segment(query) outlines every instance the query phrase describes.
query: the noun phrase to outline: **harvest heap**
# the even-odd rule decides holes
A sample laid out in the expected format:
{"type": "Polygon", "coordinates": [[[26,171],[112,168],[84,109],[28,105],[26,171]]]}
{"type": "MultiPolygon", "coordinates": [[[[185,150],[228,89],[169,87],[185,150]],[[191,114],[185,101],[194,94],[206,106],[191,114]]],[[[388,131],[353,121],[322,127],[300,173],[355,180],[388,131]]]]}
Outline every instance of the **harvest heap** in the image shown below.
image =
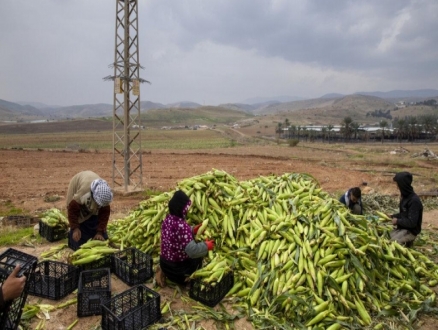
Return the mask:
{"type": "MultiPolygon", "coordinates": [[[[244,310],[255,327],[290,328],[320,327],[330,329],[348,328],[352,329],[372,325],[383,326],[384,317],[398,315],[402,311],[411,322],[415,319],[418,311],[430,311],[431,306],[435,304],[435,294],[429,287],[438,284],[438,268],[429,258],[414,249],[409,249],[389,240],[389,232],[391,228],[381,214],[362,216],[353,215],[339,202],[321,189],[317,181],[309,175],[288,173],[278,176],[268,176],[240,182],[224,171],[213,170],[205,174],[185,179],[178,183],[177,188],[185,191],[193,203],[186,218],[190,225],[199,224],[208,218],[208,226],[202,235],[216,240],[216,249],[210,252],[207,262],[227,262],[227,266],[234,270],[235,285],[228,294],[237,309],[244,310]]],[[[160,229],[172,191],[154,197],[140,203],[139,207],[123,219],[112,222],[108,227],[111,239],[122,246],[133,246],[152,255],[157,261],[160,247],[160,229]]],[[[202,276],[202,272],[194,272],[193,277],[202,276]]]]}

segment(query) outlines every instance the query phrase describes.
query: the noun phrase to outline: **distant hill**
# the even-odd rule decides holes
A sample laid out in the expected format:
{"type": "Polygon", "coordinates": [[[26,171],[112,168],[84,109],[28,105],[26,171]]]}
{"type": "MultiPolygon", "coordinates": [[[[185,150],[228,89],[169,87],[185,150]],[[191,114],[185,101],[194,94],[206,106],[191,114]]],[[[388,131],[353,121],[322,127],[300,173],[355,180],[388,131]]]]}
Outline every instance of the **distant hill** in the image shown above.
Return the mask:
{"type": "Polygon", "coordinates": [[[94,104],[76,105],[51,109],[45,109],[52,117],[57,118],[80,118],[99,117],[103,117],[112,116],[113,109],[113,105],[102,103],[98,104],[94,104]]]}
{"type": "Polygon", "coordinates": [[[62,106],[56,105],[48,105],[44,103],[38,102],[16,102],[17,104],[22,105],[29,105],[38,109],[54,108],[58,108],[62,106]]]}
{"type": "Polygon", "coordinates": [[[329,93],[327,94],[326,94],[320,97],[320,99],[326,99],[341,98],[345,96],[345,95],[337,93],[329,93]]]}
{"type": "Polygon", "coordinates": [[[43,119],[44,113],[38,109],[32,106],[28,105],[19,105],[19,104],[3,100],[0,99],[0,120],[6,121],[17,120],[28,120],[43,119]]]}
{"type": "Polygon", "coordinates": [[[258,113],[263,112],[263,109],[267,108],[274,105],[278,105],[282,103],[281,102],[275,101],[269,101],[265,102],[252,104],[235,103],[221,104],[220,103],[219,107],[241,111],[244,111],[250,113],[258,113]]]}
{"type": "Polygon", "coordinates": [[[355,122],[364,123],[371,123],[378,122],[380,118],[367,117],[367,113],[373,112],[379,109],[383,111],[392,110],[396,109],[395,104],[389,101],[379,98],[371,96],[355,95],[349,95],[341,98],[323,99],[317,99],[285,103],[270,109],[269,114],[265,114],[277,119],[270,119],[271,122],[280,119],[283,121],[286,117],[292,124],[299,125],[323,125],[330,124],[339,125],[345,117],[350,116],[355,122]]]}
{"type": "MultiPolygon", "coordinates": [[[[311,120],[313,115],[323,117],[327,115],[337,118],[348,115],[361,117],[369,111],[393,109],[398,102],[402,101],[410,105],[417,102],[433,98],[438,99],[438,90],[432,89],[421,89],[419,90],[395,90],[387,92],[361,92],[349,95],[345,95],[337,93],[330,93],[314,99],[301,99],[297,97],[284,96],[251,98],[242,103],[225,103],[218,106],[203,106],[198,103],[187,101],[165,104],[148,101],[141,101],[140,110],[142,114],[153,110],[210,108],[219,111],[231,110],[252,115],[271,115],[295,112],[295,116],[300,116],[300,112],[305,112],[308,118],[305,120],[311,120]]],[[[62,107],[36,102],[23,102],[15,103],[0,99],[0,121],[27,121],[48,119],[52,120],[113,117],[113,105],[104,103],[75,105],[62,107]]]]}
{"type": "Polygon", "coordinates": [[[166,107],[164,104],[151,102],[152,101],[140,101],[140,109],[141,111],[145,111],[153,109],[161,109],[166,107]]]}
{"type": "Polygon", "coordinates": [[[331,105],[335,99],[309,99],[311,100],[306,100],[290,102],[275,104],[255,110],[254,113],[259,115],[264,114],[273,114],[281,112],[290,111],[294,111],[303,109],[314,108],[320,108],[331,105]]]}
{"type": "Polygon", "coordinates": [[[438,90],[432,89],[422,89],[418,90],[395,90],[387,92],[377,92],[379,91],[371,92],[358,92],[354,94],[364,95],[369,96],[373,96],[386,99],[390,99],[419,98],[429,98],[438,97],[438,90]]]}
{"type": "Polygon", "coordinates": [[[168,104],[164,107],[168,108],[196,108],[201,107],[201,105],[197,103],[193,102],[185,101],[184,102],[180,102],[176,103],[168,104]]]}
{"type": "Polygon", "coordinates": [[[302,100],[305,98],[294,96],[288,96],[282,95],[284,96],[268,97],[256,97],[247,99],[242,102],[241,103],[254,105],[259,104],[271,102],[281,103],[302,100]]]}
{"type": "Polygon", "coordinates": [[[254,105],[239,103],[228,103],[224,104],[219,104],[218,107],[224,108],[232,110],[240,111],[244,111],[250,113],[251,113],[257,108],[253,106],[254,105]]]}

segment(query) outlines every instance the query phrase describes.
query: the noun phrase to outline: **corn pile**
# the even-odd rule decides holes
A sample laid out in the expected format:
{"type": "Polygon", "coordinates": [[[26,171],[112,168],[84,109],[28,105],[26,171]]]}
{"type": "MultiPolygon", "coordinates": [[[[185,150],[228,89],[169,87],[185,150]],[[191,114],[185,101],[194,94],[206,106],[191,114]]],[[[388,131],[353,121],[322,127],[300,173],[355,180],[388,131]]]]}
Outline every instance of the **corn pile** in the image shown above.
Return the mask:
{"type": "MultiPolygon", "coordinates": [[[[399,204],[400,198],[397,194],[397,196],[382,195],[377,193],[372,194],[362,194],[362,200],[365,213],[372,212],[376,210],[381,210],[386,212],[390,214],[399,213],[399,204]]],[[[425,211],[429,211],[438,208],[438,197],[423,197],[421,198],[424,210],[425,211]]]]}
{"type": "MultiPolygon", "coordinates": [[[[216,263],[227,259],[226,267],[232,267],[235,275],[235,285],[228,294],[237,310],[244,311],[256,328],[279,328],[283,329],[310,328],[318,329],[363,328],[370,325],[381,328],[385,317],[403,314],[411,323],[420,311],[428,311],[435,302],[435,293],[429,288],[436,285],[438,280],[438,269],[430,259],[414,249],[409,249],[389,240],[388,232],[392,229],[381,213],[365,216],[352,215],[344,206],[321,189],[315,179],[308,175],[287,173],[279,176],[260,177],[252,180],[239,182],[232,176],[220,170],[213,170],[205,174],[182,180],[177,187],[187,193],[192,201],[187,220],[192,226],[208,219],[208,226],[201,236],[216,239],[216,248],[209,255],[210,267],[214,268],[216,263]]],[[[174,191],[161,194],[143,202],[127,217],[111,223],[107,228],[112,241],[120,245],[133,246],[152,255],[157,261],[160,245],[160,226],[167,212],[167,204],[174,191]]]]}
{"type": "Polygon", "coordinates": [[[59,209],[55,208],[51,208],[43,213],[41,220],[42,222],[50,227],[64,228],[67,232],[69,225],[69,223],[66,217],[59,209]]]}

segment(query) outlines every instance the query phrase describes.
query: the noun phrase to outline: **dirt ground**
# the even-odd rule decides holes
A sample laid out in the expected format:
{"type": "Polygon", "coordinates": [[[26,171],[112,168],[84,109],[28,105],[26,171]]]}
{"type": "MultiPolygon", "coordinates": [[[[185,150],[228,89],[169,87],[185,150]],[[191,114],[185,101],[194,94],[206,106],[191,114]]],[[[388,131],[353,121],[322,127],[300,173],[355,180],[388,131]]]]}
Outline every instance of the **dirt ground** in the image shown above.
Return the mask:
{"type": "MultiPolygon", "coordinates": [[[[300,160],[293,158],[293,150],[274,146],[235,148],[201,152],[163,151],[149,152],[143,155],[143,181],[145,190],[166,191],[174,189],[178,180],[207,172],[213,168],[224,170],[239,180],[251,179],[261,175],[278,174],[294,172],[311,174],[319,181],[323,189],[334,194],[341,192],[350,187],[361,185],[366,182],[368,190],[384,193],[396,193],[391,176],[384,172],[373,173],[360,171],[351,167],[329,167],[321,158],[309,156],[300,160]]],[[[73,175],[82,170],[92,170],[111,183],[112,173],[112,152],[86,153],[54,151],[20,150],[0,150],[0,211],[6,211],[12,205],[23,210],[24,214],[37,216],[44,210],[54,207],[65,210],[65,195],[69,181],[73,175]]],[[[112,207],[111,220],[123,218],[146,197],[145,193],[128,193],[116,190],[112,207]]],[[[76,319],[76,305],[51,313],[51,319],[46,321],[46,329],[64,329],[76,319]]],[[[169,287],[159,291],[162,301],[172,301],[172,309],[176,310],[188,307],[186,302],[173,298],[175,287],[169,287]]],[[[77,329],[93,329],[100,324],[100,316],[80,318],[77,329]]],[[[28,247],[20,246],[17,249],[36,256],[59,242],[28,247]]],[[[423,226],[438,228],[438,211],[426,212],[423,226]]],[[[112,275],[112,293],[119,293],[130,287],[112,275]]],[[[70,295],[62,300],[56,302],[29,296],[29,300],[32,304],[38,301],[55,305],[75,297],[70,295]]],[[[434,319],[427,319],[423,321],[422,329],[436,329],[434,319]]],[[[235,324],[237,329],[252,329],[251,324],[244,319],[235,324]]],[[[216,329],[212,322],[201,324],[207,329],[216,329]]],[[[330,162],[336,160],[336,155],[332,155],[330,162]]]]}
{"type": "MultiPolygon", "coordinates": [[[[367,182],[368,186],[375,189],[392,187],[391,177],[365,173],[346,168],[330,168],[320,161],[291,159],[285,152],[285,148],[272,146],[220,149],[209,152],[199,152],[163,151],[151,152],[143,155],[143,185],[145,190],[166,191],[174,189],[179,180],[207,172],[213,168],[223,170],[241,180],[251,179],[263,175],[290,173],[294,172],[311,174],[318,180],[324,190],[334,193],[367,182]]],[[[15,206],[33,214],[37,214],[51,207],[65,209],[64,197],[70,180],[78,171],[92,170],[111,183],[112,179],[112,152],[86,153],[55,151],[13,150],[0,150],[0,202],[11,201],[15,206]],[[54,196],[59,196],[59,201],[51,202],[54,196]]],[[[111,205],[112,211],[111,219],[115,219],[126,213],[144,199],[146,195],[135,193],[125,193],[117,188],[115,198],[111,205]]]]}

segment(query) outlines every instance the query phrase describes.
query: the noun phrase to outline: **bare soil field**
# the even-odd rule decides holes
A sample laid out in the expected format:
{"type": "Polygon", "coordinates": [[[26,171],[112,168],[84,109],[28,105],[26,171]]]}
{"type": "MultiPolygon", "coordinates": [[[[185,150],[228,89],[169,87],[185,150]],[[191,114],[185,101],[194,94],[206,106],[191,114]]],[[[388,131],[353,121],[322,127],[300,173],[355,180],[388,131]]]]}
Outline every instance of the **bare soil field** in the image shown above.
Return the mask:
{"type": "MultiPolygon", "coordinates": [[[[143,192],[130,193],[116,187],[114,200],[111,206],[111,220],[122,218],[137,206],[140,201],[148,197],[147,190],[160,192],[173,190],[179,180],[207,172],[214,168],[224,170],[241,181],[264,175],[290,173],[294,172],[311,174],[318,180],[322,188],[336,197],[350,187],[357,186],[367,187],[364,192],[378,192],[384,194],[397,194],[396,188],[392,181],[395,171],[415,169],[414,187],[417,192],[425,192],[436,191],[436,171],[438,167],[438,161],[423,159],[413,160],[408,156],[391,156],[389,152],[397,146],[362,146],[353,150],[342,146],[307,144],[303,143],[298,147],[293,148],[283,145],[251,146],[197,151],[169,150],[152,151],[143,154],[143,192]],[[375,150],[379,150],[377,156],[372,156],[375,150]]],[[[65,210],[65,195],[69,181],[73,175],[82,170],[93,170],[110,183],[112,183],[112,151],[88,152],[76,152],[41,150],[8,150],[2,149],[0,153],[0,214],[5,214],[13,206],[22,210],[24,214],[38,216],[43,211],[53,207],[65,210]]],[[[50,320],[46,320],[46,329],[64,329],[77,318],[75,305],[65,309],[54,312],[50,320]]],[[[166,301],[172,301],[172,309],[191,308],[188,304],[174,297],[176,287],[168,287],[159,291],[162,303],[166,301]]],[[[100,324],[100,316],[80,318],[77,329],[95,329],[100,324]]],[[[57,243],[38,244],[33,247],[16,246],[16,248],[37,256],[57,243]]],[[[437,210],[426,212],[423,227],[438,229],[437,210]]],[[[419,328],[429,330],[436,329],[436,321],[433,317],[428,316],[422,318],[419,328]]],[[[119,293],[129,287],[112,275],[112,293],[119,293]]],[[[241,320],[234,324],[237,329],[252,329],[251,324],[245,320],[241,320]]],[[[42,302],[56,305],[74,297],[71,295],[58,302],[42,299],[42,302]]],[[[202,322],[204,329],[216,329],[214,322],[202,322]]],[[[420,152],[424,146],[412,146],[412,152],[420,152]]],[[[29,302],[34,303],[41,300],[29,295],[29,302]]],[[[36,326],[39,321],[35,320],[32,324],[36,326]]]]}

